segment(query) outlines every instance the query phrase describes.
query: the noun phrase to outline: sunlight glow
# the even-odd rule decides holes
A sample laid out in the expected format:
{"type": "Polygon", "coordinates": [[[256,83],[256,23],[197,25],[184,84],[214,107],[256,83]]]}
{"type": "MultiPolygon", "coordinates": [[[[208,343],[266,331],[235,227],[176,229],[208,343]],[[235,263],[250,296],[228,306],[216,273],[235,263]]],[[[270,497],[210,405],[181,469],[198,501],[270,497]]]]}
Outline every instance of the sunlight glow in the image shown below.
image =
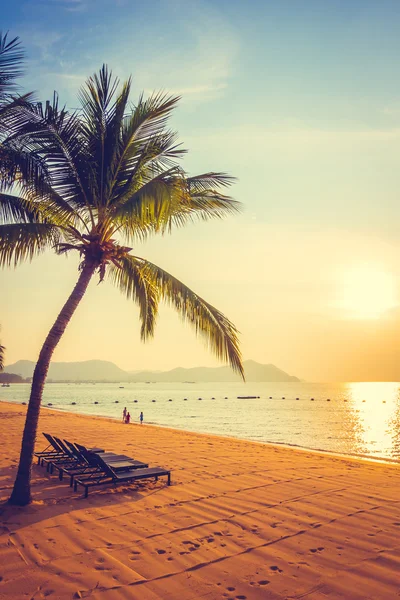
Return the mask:
{"type": "Polygon", "coordinates": [[[360,382],[347,384],[349,398],[353,404],[353,408],[356,412],[362,431],[360,435],[360,444],[359,451],[370,455],[377,454],[390,456],[390,448],[393,448],[393,432],[391,426],[392,420],[396,418],[396,414],[398,403],[399,384],[390,382],[360,382]]]}
{"type": "Polygon", "coordinates": [[[348,270],[341,277],[339,296],[339,305],[351,318],[362,319],[376,319],[382,316],[386,312],[398,304],[397,293],[395,282],[393,275],[375,265],[361,265],[348,270]]]}

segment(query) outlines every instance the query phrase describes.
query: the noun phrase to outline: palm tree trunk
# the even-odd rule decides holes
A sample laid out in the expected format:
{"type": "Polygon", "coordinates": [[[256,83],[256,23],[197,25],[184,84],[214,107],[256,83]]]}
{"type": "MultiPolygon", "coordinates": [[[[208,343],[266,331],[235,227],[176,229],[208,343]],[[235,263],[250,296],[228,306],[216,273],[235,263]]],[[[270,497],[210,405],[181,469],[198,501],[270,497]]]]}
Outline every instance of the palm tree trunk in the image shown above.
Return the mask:
{"type": "Polygon", "coordinates": [[[21,506],[31,503],[31,493],[30,484],[32,463],[42,396],[44,386],[52,355],[70,320],[85,293],[97,265],[85,265],[73,290],[58,316],[47,337],[42,347],[33,375],[31,391],[23,435],[19,466],[12,493],[9,499],[9,503],[21,506]]]}

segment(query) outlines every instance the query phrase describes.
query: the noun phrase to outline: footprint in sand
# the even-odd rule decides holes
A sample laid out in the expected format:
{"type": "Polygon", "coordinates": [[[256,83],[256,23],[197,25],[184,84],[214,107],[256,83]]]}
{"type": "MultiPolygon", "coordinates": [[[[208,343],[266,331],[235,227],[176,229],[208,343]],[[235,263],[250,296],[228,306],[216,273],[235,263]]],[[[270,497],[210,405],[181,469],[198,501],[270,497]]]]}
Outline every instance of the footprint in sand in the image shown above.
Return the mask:
{"type": "Polygon", "coordinates": [[[165,550],[161,549],[157,549],[156,552],[160,555],[165,554],[166,552],[165,550]]]}
{"type": "Polygon", "coordinates": [[[244,595],[237,595],[236,598],[238,600],[247,600],[247,597],[244,595]]]}
{"type": "Polygon", "coordinates": [[[267,585],[271,582],[268,580],[261,580],[257,582],[259,583],[258,584],[261,586],[267,585]]]}
{"type": "Polygon", "coordinates": [[[274,565],[272,566],[270,566],[270,568],[272,571],[282,573],[283,571],[278,566],[274,565]]]}
{"type": "Polygon", "coordinates": [[[229,586],[226,588],[228,592],[229,590],[230,592],[235,591],[235,587],[229,586]]]}
{"type": "Polygon", "coordinates": [[[139,551],[132,551],[131,553],[134,555],[139,555],[142,553],[139,551]]]}

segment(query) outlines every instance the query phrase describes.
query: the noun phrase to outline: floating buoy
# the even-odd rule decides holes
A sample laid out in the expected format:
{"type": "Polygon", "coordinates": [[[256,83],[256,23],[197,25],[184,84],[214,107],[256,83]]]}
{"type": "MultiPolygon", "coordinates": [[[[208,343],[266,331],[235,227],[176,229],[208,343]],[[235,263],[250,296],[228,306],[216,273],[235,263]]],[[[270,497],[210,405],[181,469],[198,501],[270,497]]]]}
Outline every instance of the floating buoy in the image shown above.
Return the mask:
{"type": "Polygon", "coordinates": [[[187,401],[187,398],[184,398],[184,401],[187,401]]]}
{"type": "Polygon", "coordinates": [[[210,398],[213,400],[215,400],[215,397],[210,398]]]}
{"type": "Polygon", "coordinates": [[[298,396],[297,398],[296,396],[296,400],[299,400],[298,396]]]}
{"type": "Polygon", "coordinates": [[[199,396],[198,400],[202,400],[201,396],[200,398],[199,396]]]}
{"type": "Polygon", "coordinates": [[[26,405],[27,403],[26,402],[22,402],[22,405],[26,405]]]}
{"type": "Polygon", "coordinates": [[[97,405],[99,403],[96,401],[93,403],[97,405]]]}
{"type": "Polygon", "coordinates": [[[367,401],[363,400],[361,401],[364,403],[367,401]]]}
{"type": "Polygon", "coordinates": [[[119,403],[118,399],[117,401],[116,399],[115,403],[119,403]]]}
{"type": "Polygon", "coordinates": [[[225,397],[225,399],[228,399],[228,397],[225,397]]]}
{"type": "Polygon", "coordinates": [[[51,406],[52,406],[52,403],[49,403],[46,405],[51,406]]]}
{"type": "Polygon", "coordinates": [[[153,398],[152,402],[156,402],[155,398],[154,400],[153,398]]]}
{"type": "Polygon", "coordinates": [[[314,401],[314,398],[311,398],[311,401],[314,401]]]}
{"type": "Polygon", "coordinates": [[[330,402],[330,399],[327,399],[327,402],[330,402]]]}
{"type": "Polygon", "coordinates": [[[269,397],[269,399],[272,399],[272,397],[269,397]]]}
{"type": "Polygon", "coordinates": [[[344,402],[347,402],[347,399],[344,399],[344,402]]]}
{"type": "Polygon", "coordinates": [[[172,402],[172,399],[167,400],[170,402],[172,402]]]}
{"type": "Polygon", "coordinates": [[[386,401],[384,400],[381,402],[386,403],[386,401]]]}
{"type": "Polygon", "coordinates": [[[135,403],[137,403],[139,401],[135,399],[134,402],[135,403]]]}
{"type": "Polygon", "coordinates": [[[76,405],[76,402],[73,402],[70,404],[75,405],[76,405]]]}

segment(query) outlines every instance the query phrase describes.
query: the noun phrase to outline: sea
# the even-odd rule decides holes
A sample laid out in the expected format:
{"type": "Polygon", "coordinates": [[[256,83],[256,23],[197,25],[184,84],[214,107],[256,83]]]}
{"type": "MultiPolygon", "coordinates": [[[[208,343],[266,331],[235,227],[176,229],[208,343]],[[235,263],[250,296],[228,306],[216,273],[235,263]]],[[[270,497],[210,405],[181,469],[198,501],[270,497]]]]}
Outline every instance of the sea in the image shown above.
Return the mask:
{"type": "MultiPolygon", "coordinates": [[[[202,383],[46,383],[42,405],[57,410],[121,419],[124,406],[130,413],[132,422],[139,422],[140,411],[144,416],[144,425],[149,424],[251,440],[262,443],[271,443],[400,463],[400,383],[394,383],[202,383]]],[[[0,387],[0,400],[20,403],[29,401],[29,384],[11,384],[10,387],[0,387]]]]}

